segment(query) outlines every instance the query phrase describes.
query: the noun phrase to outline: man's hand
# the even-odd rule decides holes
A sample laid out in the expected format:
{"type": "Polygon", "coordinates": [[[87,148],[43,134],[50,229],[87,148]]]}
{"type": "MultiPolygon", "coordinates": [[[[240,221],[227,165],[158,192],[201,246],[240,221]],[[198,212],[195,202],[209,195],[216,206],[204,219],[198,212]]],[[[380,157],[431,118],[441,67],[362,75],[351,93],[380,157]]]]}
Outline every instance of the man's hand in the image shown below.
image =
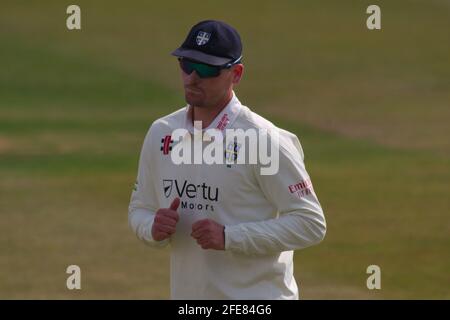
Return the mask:
{"type": "Polygon", "coordinates": [[[225,250],[225,245],[224,226],[210,219],[203,219],[196,222],[192,225],[192,231],[191,235],[203,249],[225,250]]]}
{"type": "Polygon", "coordinates": [[[175,233],[176,229],[176,225],[179,219],[179,216],[176,210],[178,209],[180,202],[180,198],[175,198],[171,204],[169,208],[161,208],[156,212],[151,232],[153,239],[157,241],[161,241],[166,239],[170,237],[171,235],[175,233]]]}

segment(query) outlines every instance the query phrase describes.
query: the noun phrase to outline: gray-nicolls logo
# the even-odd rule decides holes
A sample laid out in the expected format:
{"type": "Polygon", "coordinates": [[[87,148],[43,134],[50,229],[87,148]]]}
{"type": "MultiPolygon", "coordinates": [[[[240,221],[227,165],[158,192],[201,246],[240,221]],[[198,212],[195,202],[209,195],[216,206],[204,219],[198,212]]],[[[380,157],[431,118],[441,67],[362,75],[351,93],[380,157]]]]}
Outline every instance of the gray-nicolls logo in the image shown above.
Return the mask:
{"type": "Polygon", "coordinates": [[[203,31],[199,31],[197,35],[196,40],[197,45],[201,46],[205,44],[209,41],[211,34],[203,31]]]}

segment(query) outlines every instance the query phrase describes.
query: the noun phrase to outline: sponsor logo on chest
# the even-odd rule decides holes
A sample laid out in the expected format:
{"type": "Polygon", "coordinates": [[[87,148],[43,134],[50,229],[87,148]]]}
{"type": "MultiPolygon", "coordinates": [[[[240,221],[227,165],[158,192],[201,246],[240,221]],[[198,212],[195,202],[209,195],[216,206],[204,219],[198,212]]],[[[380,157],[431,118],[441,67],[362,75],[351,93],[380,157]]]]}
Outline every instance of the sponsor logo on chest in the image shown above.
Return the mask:
{"type": "Polygon", "coordinates": [[[185,180],[182,183],[175,179],[163,179],[163,189],[165,197],[168,198],[172,196],[178,196],[181,200],[181,209],[187,209],[203,211],[205,210],[214,211],[214,206],[209,202],[217,202],[219,199],[219,188],[215,187],[209,186],[204,182],[196,185],[185,180]],[[187,198],[189,200],[183,200],[187,198]]]}

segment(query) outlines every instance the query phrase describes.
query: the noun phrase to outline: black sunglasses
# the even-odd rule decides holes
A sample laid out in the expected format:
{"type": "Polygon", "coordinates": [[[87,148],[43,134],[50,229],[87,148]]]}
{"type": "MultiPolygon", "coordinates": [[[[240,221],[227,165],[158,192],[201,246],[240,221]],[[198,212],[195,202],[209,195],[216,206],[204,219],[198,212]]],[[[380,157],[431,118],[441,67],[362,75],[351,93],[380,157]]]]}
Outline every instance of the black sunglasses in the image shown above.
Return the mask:
{"type": "Polygon", "coordinates": [[[200,78],[206,78],[217,77],[220,73],[222,69],[228,69],[232,67],[232,66],[241,62],[241,57],[235,60],[224,65],[219,66],[215,66],[198,62],[190,59],[179,57],[180,66],[186,74],[190,74],[195,70],[200,78]]]}

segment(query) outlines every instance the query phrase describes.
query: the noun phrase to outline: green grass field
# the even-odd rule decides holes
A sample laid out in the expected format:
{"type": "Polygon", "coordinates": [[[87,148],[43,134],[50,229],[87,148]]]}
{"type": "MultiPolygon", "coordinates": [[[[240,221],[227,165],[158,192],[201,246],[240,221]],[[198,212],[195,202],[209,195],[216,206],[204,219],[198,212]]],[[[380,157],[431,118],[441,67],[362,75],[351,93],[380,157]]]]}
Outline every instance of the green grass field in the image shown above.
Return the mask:
{"type": "Polygon", "coordinates": [[[67,4],[56,1],[3,1],[0,10],[0,299],[49,298],[63,299],[96,298],[152,299],[169,297],[169,251],[148,248],[136,239],[127,225],[127,206],[136,175],[139,152],[148,127],[155,119],[184,106],[178,67],[169,52],[180,44],[191,25],[200,20],[210,18],[226,20],[240,31],[244,44],[245,76],[236,91],[241,101],[252,109],[299,136],[306,155],[306,164],[328,221],[328,236],[319,246],[296,252],[296,277],[301,287],[301,297],[308,299],[337,299],[450,298],[450,187],[450,2],[445,0],[425,1],[378,1],[382,11],[382,31],[368,31],[365,26],[367,1],[269,1],[159,2],[77,1],[82,11],[82,31],[68,31],[65,26],[67,4]],[[73,263],[82,268],[82,291],[66,290],[66,267],[73,263]],[[369,291],[366,287],[366,267],[372,264],[380,265],[382,273],[382,290],[369,291]]]}

